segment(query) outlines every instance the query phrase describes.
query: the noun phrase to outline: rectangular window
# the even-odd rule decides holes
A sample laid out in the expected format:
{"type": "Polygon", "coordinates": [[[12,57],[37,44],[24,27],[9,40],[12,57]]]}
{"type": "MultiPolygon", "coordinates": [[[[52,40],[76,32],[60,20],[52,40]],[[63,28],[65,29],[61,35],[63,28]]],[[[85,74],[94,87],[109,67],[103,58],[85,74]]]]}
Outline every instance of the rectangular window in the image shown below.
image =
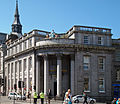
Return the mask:
{"type": "Polygon", "coordinates": [[[24,59],[24,69],[25,71],[27,66],[26,65],[26,59],[24,59]]]}
{"type": "Polygon", "coordinates": [[[120,81],[120,69],[117,69],[117,73],[115,74],[117,74],[116,79],[118,81],[120,81]]]}
{"type": "Polygon", "coordinates": [[[24,45],[24,49],[28,48],[27,47],[27,42],[25,40],[24,45]]]}
{"type": "MultiPolygon", "coordinates": [[[[19,62],[19,72],[22,73],[22,63],[21,65],[22,61],[20,59],[19,62]]],[[[20,74],[20,78],[22,75],[23,74],[20,74]]]]}
{"type": "Polygon", "coordinates": [[[88,36],[84,36],[84,44],[88,44],[88,36]]]}
{"type": "Polygon", "coordinates": [[[103,38],[99,36],[98,39],[98,45],[103,45],[103,38]]]}
{"type": "Polygon", "coordinates": [[[90,65],[90,57],[88,56],[84,56],[83,63],[83,68],[84,70],[88,70],[90,65]]]}
{"type": "Polygon", "coordinates": [[[8,56],[10,56],[10,49],[8,49],[8,56]]]}
{"type": "Polygon", "coordinates": [[[32,57],[30,57],[29,60],[29,69],[33,68],[32,67],[32,57]]]}
{"type": "Polygon", "coordinates": [[[89,82],[89,78],[84,78],[84,91],[90,91],[89,82]]]}
{"type": "Polygon", "coordinates": [[[15,50],[16,54],[17,53],[17,49],[18,50],[16,45],[15,50]]]}
{"type": "Polygon", "coordinates": [[[99,64],[98,62],[99,71],[104,71],[105,69],[105,59],[103,57],[99,57],[99,61],[98,59],[99,64]]]}
{"type": "Polygon", "coordinates": [[[29,39],[29,47],[32,47],[32,39],[29,39]]]}
{"type": "Polygon", "coordinates": [[[19,46],[19,50],[22,51],[22,43],[20,43],[19,46]]]}
{"type": "Polygon", "coordinates": [[[104,84],[105,86],[104,82],[104,78],[100,77],[102,78],[99,78],[99,92],[105,92],[105,89],[104,84]]]}
{"type": "Polygon", "coordinates": [[[101,37],[98,37],[98,45],[101,45],[102,41],[101,37]]]}

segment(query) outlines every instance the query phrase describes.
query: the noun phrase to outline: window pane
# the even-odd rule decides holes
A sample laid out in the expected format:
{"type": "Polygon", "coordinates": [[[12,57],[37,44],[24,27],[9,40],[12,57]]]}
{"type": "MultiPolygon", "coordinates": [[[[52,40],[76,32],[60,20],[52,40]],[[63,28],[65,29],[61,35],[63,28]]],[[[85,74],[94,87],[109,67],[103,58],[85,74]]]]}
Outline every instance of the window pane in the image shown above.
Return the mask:
{"type": "Polygon", "coordinates": [[[117,78],[115,79],[120,80],[120,70],[118,68],[117,71],[117,78]]]}
{"type": "Polygon", "coordinates": [[[99,91],[104,91],[104,78],[99,78],[99,91]]]}
{"type": "Polygon", "coordinates": [[[89,78],[84,78],[84,91],[89,91],[89,78]]]}
{"type": "Polygon", "coordinates": [[[88,44],[88,36],[84,36],[84,44],[88,44]]]}

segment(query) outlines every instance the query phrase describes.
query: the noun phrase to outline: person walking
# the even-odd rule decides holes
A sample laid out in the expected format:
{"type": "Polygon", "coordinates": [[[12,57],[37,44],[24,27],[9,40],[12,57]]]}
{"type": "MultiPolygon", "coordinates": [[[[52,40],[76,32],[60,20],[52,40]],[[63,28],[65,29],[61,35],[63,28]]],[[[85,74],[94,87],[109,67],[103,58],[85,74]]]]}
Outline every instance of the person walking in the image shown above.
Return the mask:
{"type": "Polygon", "coordinates": [[[87,94],[84,92],[83,94],[84,100],[83,104],[86,104],[84,103],[88,104],[87,99],[87,94]]]}
{"type": "Polygon", "coordinates": [[[48,104],[50,104],[51,96],[51,89],[49,89],[48,92],[48,104]]]}
{"type": "Polygon", "coordinates": [[[117,99],[116,104],[120,104],[120,98],[118,98],[118,101],[117,99]]]}
{"type": "Polygon", "coordinates": [[[37,104],[37,94],[35,90],[34,95],[34,104],[37,104]]]}
{"type": "Polygon", "coordinates": [[[111,103],[112,104],[116,104],[117,99],[115,97],[111,103]]]}
{"type": "Polygon", "coordinates": [[[69,98],[69,94],[66,94],[66,96],[64,100],[64,103],[62,104],[69,104],[70,99],[69,98]]]}
{"type": "Polygon", "coordinates": [[[65,94],[65,98],[64,99],[68,98],[67,97],[67,95],[69,99],[68,104],[72,104],[72,99],[71,90],[69,88],[68,90],[65,94]]]}
{"type": "Polygon", "coordinates": [[[40,95],[41,103],[42,104],[44,104],[44,93],[41,91],[40,95]]]}

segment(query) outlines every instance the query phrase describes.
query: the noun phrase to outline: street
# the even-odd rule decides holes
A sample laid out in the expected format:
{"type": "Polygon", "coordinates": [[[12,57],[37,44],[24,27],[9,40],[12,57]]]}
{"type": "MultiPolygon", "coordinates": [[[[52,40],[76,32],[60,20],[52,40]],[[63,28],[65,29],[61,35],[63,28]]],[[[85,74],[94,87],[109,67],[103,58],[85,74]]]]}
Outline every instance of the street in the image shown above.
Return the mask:
{"type": "MultiPolygon", "coordinates": [[[[33,99],[30,100],[30,99],[28,99],[24,101],[21,101],[21,100],[16,100],[14,101],[14,100],[10,100],[7,98],[7,96],[2,96],[0,97],[0,104],[33,104],[33,99]]],[[[59,100],[56,100],[56,101],[55,100],[51,100],[51,104],[63,104],[63,102],[59,100]]],[[[37,104],[42,104],[40,103],[40,99],[38,99],[37,104]]],[[[49,104],[46,101],[44,101],[44,104],[49,104]]],[[[97,104],[105,104],[105,103],[97,103],[97,104]]],[[[78,104],[78,103],[74,103],[74,104],[78,104]]],[[[80,104],[80,103],[79,104],[80,104]]],[[[82,103],[81,103],[82,104],[82,103]]]]}

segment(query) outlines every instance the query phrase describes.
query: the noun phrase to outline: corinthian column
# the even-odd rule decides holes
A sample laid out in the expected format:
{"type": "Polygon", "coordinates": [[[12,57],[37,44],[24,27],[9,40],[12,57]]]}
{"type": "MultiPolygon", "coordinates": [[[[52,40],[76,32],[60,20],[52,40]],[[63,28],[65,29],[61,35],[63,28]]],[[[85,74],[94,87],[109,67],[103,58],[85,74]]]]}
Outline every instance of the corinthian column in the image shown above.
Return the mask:
{"type": "Polygon", "coordinates": [[[48,67],[49,69],[48,64],[48,56],[46,55],[44,55],[44,94],[46,95],[47,94],[48,86],[48,78],[49,74],[48,67]]]}
{"type": "Polygon", "coordinates": [[[61,94],[61,87],[62,83],[61,85],[62,73],[62,66],[61,55],[57,55],[57,96],[60,96],[61,94]]]}
{"type": "Polygon", "coordinates": [[[75,67],[74,64],[74,55],[71,55],[71,78],[70,76],[71,80],[71,92],[73,96],[74,94],[74,85],[75,87],[74,82],[74,76],[75,78],[74,74],[75,74],[74,70],[75,72],[74,67],[75,67]]]}

